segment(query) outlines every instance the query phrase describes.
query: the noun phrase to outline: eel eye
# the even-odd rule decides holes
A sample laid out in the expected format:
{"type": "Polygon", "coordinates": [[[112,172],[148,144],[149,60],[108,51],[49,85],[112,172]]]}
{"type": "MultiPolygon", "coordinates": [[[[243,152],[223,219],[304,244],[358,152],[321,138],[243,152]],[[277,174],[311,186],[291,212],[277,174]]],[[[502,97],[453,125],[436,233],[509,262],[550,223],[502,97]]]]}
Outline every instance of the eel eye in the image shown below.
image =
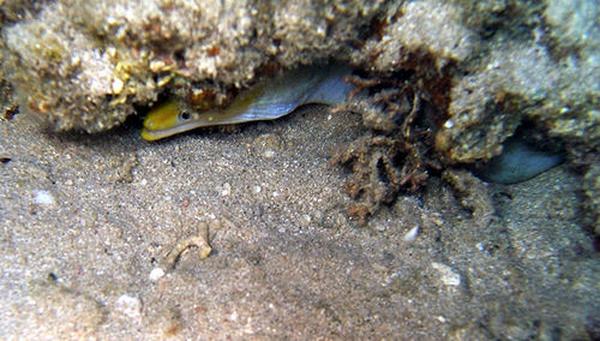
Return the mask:
{"type": "Polygon", "coordinates": [[[179,118],[180,120],[185,121],[189,120],[191,117],[190,113],[186,111],[184,111],[179,114],[179,118]]]}

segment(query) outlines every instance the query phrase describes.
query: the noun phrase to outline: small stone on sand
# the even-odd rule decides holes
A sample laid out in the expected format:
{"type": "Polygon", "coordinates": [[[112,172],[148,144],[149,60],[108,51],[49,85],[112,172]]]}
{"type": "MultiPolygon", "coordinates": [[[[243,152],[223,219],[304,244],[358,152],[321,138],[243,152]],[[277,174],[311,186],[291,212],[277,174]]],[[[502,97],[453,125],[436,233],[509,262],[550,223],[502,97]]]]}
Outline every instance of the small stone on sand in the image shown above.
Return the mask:
{"type": "Polygon", "coordinates": [[[35,191],[34,192],[34,200],[36,204],[41,205],[52,205],[56,202],[54,198],[50,192],[43,190],[37,190],[35,191]]]}

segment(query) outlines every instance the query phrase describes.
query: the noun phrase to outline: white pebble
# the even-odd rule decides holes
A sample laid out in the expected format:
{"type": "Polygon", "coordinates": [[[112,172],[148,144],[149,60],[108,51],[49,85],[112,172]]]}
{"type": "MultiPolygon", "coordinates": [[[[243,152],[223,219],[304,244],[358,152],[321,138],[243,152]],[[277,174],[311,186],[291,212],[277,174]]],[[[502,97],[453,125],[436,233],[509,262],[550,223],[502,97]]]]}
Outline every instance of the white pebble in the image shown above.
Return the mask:
{"type": "Polygon", "coordinates": [[[477,247],[479,251],[483,252],[485,249],[483,243],[479,242],[481,243],[477,243],[476,246],[477,247]]]}
{"type": "Polygon", "coordinates": [[[375,230],[379,232],[383,232],[387,230],[387,226],[384,224],[378,224],[374,226],[375,230]]]}
{"type": "Polygon", "coordinates": [[[310,224],[312,220],[311,216],[307,214],[305,214],[300,217],[300,222],[301,226],[306,227],[308,227],[310,224]]]}
{"type": "Polygon", "coordinates": [[[255,185],[252,189],[255,194],[257,194],[261,192],[262,190],[261,186],[256,185],[256,187],[255,185]]]}
{"type": "Polygon", "coordinates": [[[158,268],[154,268],[149,275],[149,277],[150,281],[155,282],[157,281],[165,275],[165,271],[161,268],[157,267],[158,268]]]}
{"type": "Polygon", "coordinates": [[[129,294],[123,294],[117,299],[116,304],[116,310],[127,316],[131,318],[140,318],[141,316],[142,304],[141,300],[137,297],[128,295],[129,294]]]}
{"type": "Polygon", "coordinates": [[[55,200],[51,193],[47,191],[43,190],[37,190],[35,191],[34,192],[34,200],[36,204],[43,205],[53,205],[55,202],[55,200]]]}
{"type": "Polygon", "coordinates": [[[410,242],[415,241],[419,233],[419,226],[417,225],[411,229],[404,235],[403,240],[406,242],[410,242]]]}
{"type": "Polygon", "coordinates": [[[264,151],[264,157],[269,158],[273,158],[275,155],[275,151],[270,149],[266,149],[268,150],[264,151]]]}
{"type": "Polygon", "coordinates": [[[446,265],[441,263],[433,262],[432,267],[439,272],[440,276],[440,280],[447,286],[459,286],[461,282],[460,275],[454,272],[452,268],[446,265]]]}
{"type": "Polygon", "coordinates": [[[122,91],[124,87],[124,83],[121,79],[115,78],[112,83],[112,90],[114,94],[120,94],[122,91]]]}
{"type": "Polygon", "coordinates": [[[228,183],[226,183],[222,185],[221,195],[224,196],[228,196],[231,192],[231,185],[228,183]]]}

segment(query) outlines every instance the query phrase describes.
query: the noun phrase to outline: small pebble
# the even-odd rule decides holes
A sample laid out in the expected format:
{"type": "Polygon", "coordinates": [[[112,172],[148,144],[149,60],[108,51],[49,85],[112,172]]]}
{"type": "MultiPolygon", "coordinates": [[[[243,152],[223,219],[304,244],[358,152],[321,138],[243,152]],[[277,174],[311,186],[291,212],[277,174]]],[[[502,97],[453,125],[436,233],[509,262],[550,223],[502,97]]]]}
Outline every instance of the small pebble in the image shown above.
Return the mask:
{"type": "Polygon", "coordinates": [[[378,224],[374,226],[374,229],[379,232],[383,232],[387,230],[387,226],[384,224],[378,224]]]}
{"type": "Polygon", "coordinates": [[[34,202],[39,205],[53,205],[55,202],[55,200],[51,193],[47,191],[43,190],[38,190],[34,191],[34,202]]]}
{"type": "Polygon", "coordinates": [[[121,79],[115,78],[112,83],[112,88],[113,94],[120,94],[122,91],[124,87],[124,83],[121,79]]]}
{"type": "Polygon", "coordinates": [[[150,281],[155,282],[157,281],[165,275],[165,271],[161,268],[157,267],[158,268],[154,268],[149,275],[149,277],[150,281]]]}
{"type": "Polygon", "coordinates": [[[142,304],[141,300],[137,297],[128,295],[129,294],[124,294],[118,298],[116,302],[116,310],[127,316],[131,318],[140,318],[141,316],[142,304]]]}
{"type": "Polygon", "coordinates": [[[419,226],[417,225],[410,230],[404,235],[403,240],[406,242],[410,242],[415,241],[419,233],[419,226]]]}
{"type": "Polygon", "coordinates": [[[310,224],[312,220],[311,216],[308,214],[303,214],[300,219],[300,223],[302,227],[308,227],[310,224]]]}
{"type": "Polygon", "coordinates": [[[444,285],[449,286],[459,286],[461,282],[460,275],[455,272],[452,268],[446,265],[441,263],[433,262],[431,264],[434,269],[438,271],[440,275],[440,279],[444,285]]]}
{"type": "Polygon", "coordinates": [[[448,129],[452,128],[454,126],[454,122],[452,120],[448,120],[444,123],[444,127],[448,129]]]}
{"type": "Polygon", "coordinates": [[[272,149],[268,149],[266,150],[265,150],[263,154],[265,156],[263,157],[269,158],[273,158],[275,155],[275,151],[271,150],[272,149]]]}
{"type": "Polygon", "coordinates": [[[228,196],[231,192],[231,185],[228,183],[226,183],[222,185],[221,195],[224,196],[228,196]]]}
{"type": "Polygon", "coordinates": [[[157,73],[161,71],[165,68],[166,65],[164,61],[160,60],[154,60],[150,62],[150,67],[151,71],[157,73]]]}
{"type": "Polygon", "coordinates": [[[238,320],[239,315],[238,315],[237,311],[233,311],[228,317],[229,320],[234,322],[238,320]]]}
{"type": "Polygon", "coordinates": [[[280,149],[282,144],[282,140],[278,135],[274,134],[263,134],[255,139],[252,145],[253,145],[256,151],[261,154],[266,158],[272,158],[276,155],[276,151],[280,149]]]}

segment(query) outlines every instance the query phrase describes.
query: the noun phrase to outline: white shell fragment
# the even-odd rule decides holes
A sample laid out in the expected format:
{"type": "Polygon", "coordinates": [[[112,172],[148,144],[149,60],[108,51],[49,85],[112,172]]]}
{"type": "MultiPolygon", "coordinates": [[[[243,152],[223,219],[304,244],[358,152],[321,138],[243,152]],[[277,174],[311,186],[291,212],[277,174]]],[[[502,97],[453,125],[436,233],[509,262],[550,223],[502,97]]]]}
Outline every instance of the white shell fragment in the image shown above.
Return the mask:
{"type": "Polygon", "coordinates": [[[447,286],[451,286],[455,287],[460,285],[461,281],[461,278],[459,274],[455,272],[452,268],[446,265],[441,263],[433,262],[431,264],[434,269],[437,270],[440,275],[440,280],[443,284],[447,286]]]}
{"type": "Polygon", "coordinates": [[[404,235],[403,240],[406,242],[410,242],[415,241],[419,233],[419,225],[416,225],[411,229],[404,235]]]}

